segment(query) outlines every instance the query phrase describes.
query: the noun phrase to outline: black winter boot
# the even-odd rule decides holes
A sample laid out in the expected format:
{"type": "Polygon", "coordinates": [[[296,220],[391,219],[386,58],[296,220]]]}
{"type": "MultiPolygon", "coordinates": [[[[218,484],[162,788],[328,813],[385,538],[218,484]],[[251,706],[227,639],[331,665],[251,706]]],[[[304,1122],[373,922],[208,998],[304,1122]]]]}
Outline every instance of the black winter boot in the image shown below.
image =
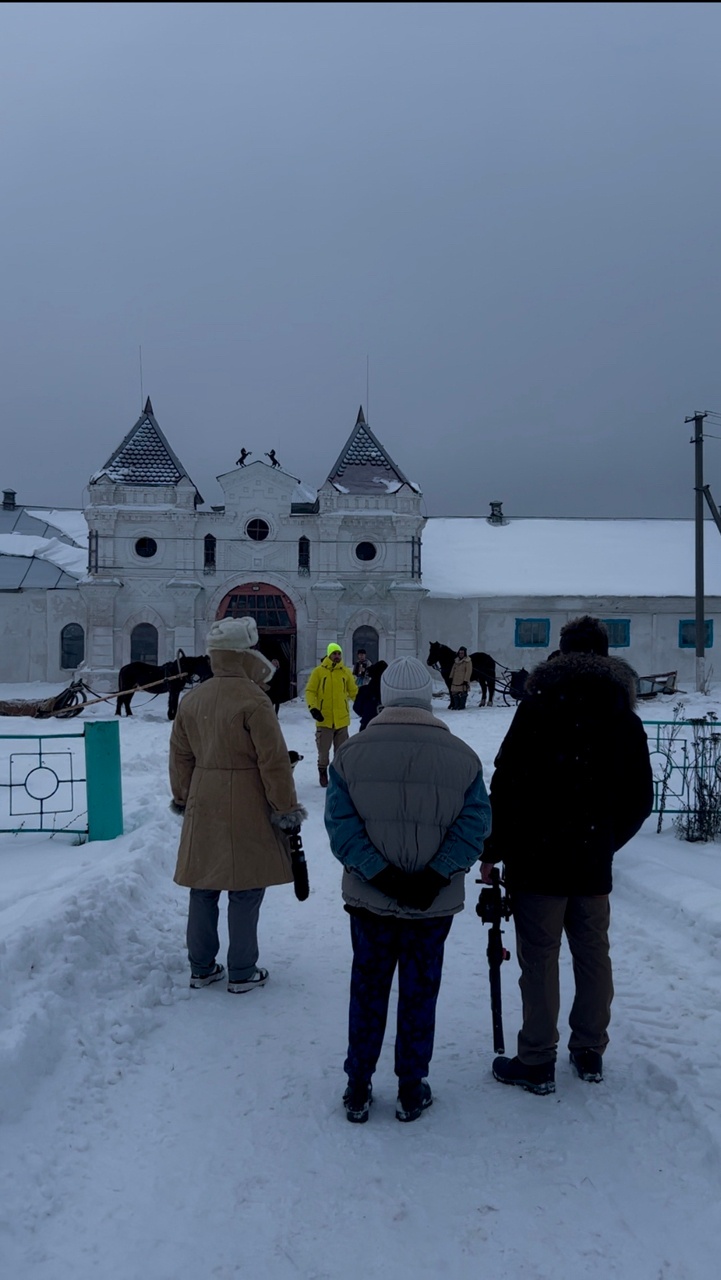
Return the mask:
{"type": "Polygon", "coordinates": [[[399,1121],[406,1122],[414,1121],[419,1118],[423,1111],[432,1105],[433,1099],[431,1089],[427,1080],[400,1082],[396,1110],[396,1117],[399,1121]]]}
{"type": "Polygon", "coordinates": [[[372,1101],[372,1086],[370,1082],[359,1082],[350,1080],[343,1096],[343,1101],[348,1121],[352,1123],[363,1123],[367,1122],[372,1101]]]}
{"type": "Polygon", "coordinates": [[[580,1079],[589,1082],[602,1082],[603,1078],[602,1056],[599,1052],[592,1049],[581,1049],[570,1052],[570,1061],[580,1079]]]}
{"type": "Polygon", "coordinates": [[[495,1080],[512,1085],[517,1085],[537,1095],[543,1095],[555,1093],[555,1061],[536,1065],[523,1064],[517,1056],[511,1059],[504,1057],[497,1057],[492,1064],[492,1069],[495,1080]]]}

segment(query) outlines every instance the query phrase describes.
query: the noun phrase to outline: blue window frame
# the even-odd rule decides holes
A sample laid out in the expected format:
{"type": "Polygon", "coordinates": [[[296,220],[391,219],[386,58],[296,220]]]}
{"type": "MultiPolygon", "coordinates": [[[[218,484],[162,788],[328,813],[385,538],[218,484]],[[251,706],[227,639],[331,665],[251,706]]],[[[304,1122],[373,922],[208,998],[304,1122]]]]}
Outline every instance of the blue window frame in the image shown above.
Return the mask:
{"type": "Polygon", "coordinates": [[[515,618],[515,646],[524,648],[537,647],[548,647],[550,639],[550,620],[535,618],[515,618]]]}
{"type": "Polygon", "coordinates": [[[602,619],[609,633],[609,648],[630,647],[630,619],[602,619]]]}
{"type": "MultiPolygon", "coordinates": [[[[696,633],[695,620],[681,620],[679,623],[679,648],[695,648],[696,642],[696,633]]],[[[705,638],[704,645],[705,649],[709,649],[713,647],[713,619],[705,621],[705,638]]]]}

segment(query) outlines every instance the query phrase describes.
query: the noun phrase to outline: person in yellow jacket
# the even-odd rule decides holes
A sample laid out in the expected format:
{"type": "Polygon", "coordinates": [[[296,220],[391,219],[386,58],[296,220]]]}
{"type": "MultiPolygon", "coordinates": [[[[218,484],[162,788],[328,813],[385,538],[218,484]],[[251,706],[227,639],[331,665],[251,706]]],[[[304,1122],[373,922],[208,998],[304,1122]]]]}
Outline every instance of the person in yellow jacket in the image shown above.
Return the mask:
{"type": "Polygon", "coordinates": [[[347,739],[350,720],[349,704],[355,700],[358,692],[356,683],[350,670],[342,661],[342,649],[337,643],[328,644],[326,656],[310,675],[306,688],[305,695],[310,712],[316,723],[319,780],[322,787],[327,787],[331,745],[335,753],[347,739]]]}

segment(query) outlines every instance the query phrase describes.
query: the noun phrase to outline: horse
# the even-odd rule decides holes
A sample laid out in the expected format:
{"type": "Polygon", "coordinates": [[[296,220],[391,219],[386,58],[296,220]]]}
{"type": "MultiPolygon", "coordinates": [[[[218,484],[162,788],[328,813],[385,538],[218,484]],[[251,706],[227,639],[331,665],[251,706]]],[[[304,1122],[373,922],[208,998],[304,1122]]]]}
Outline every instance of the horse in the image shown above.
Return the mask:
{"type": "MultiPolygon", "coordinates": [[[[481,691],[481,699],[480,706],[492,706],[496,682],[496,662],[490,655],[482,652],[474,652],[469,655],[472,662],[472,680],[479,683],[481,691]]],[[[450,674],[457,653],[447,645],[437,642],[431,642],[426,664],[439,670],[450,692],[450,674]]]]}
{"type": "Polygon", "coordinates": [[[138,661],[127,664],[120,669],[118,681],[119,691],[115,714],[120,716],[124,707],[127,716],[132,715],[131,702],[134,693],[138,688],[150,685],[154,686],[150,691],[153,695],[168,691],[168,720],[175,720],[181,691],[196,678],[202,683],[213,675],[208,656],[187,656],[182,650],[178,650],[177,658],[160,666],[138,661]]]}

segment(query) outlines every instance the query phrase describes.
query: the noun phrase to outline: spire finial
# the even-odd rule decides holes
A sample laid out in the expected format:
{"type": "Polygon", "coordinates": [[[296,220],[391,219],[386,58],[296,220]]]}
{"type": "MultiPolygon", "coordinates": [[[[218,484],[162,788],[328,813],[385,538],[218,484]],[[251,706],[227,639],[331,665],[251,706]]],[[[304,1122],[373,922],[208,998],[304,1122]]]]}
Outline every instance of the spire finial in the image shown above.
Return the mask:
{"type": "Polygon", "coordinates": [[[145,403],[144,410],[144,414],[153,416],[153,409],[150,397],[148,396],[145,403]]]}
{"type": "Polygon", "coordinates": [[[364,413],[362,404],[360,405],[356,423],[356,425],[367,425],[364,413]]]}

